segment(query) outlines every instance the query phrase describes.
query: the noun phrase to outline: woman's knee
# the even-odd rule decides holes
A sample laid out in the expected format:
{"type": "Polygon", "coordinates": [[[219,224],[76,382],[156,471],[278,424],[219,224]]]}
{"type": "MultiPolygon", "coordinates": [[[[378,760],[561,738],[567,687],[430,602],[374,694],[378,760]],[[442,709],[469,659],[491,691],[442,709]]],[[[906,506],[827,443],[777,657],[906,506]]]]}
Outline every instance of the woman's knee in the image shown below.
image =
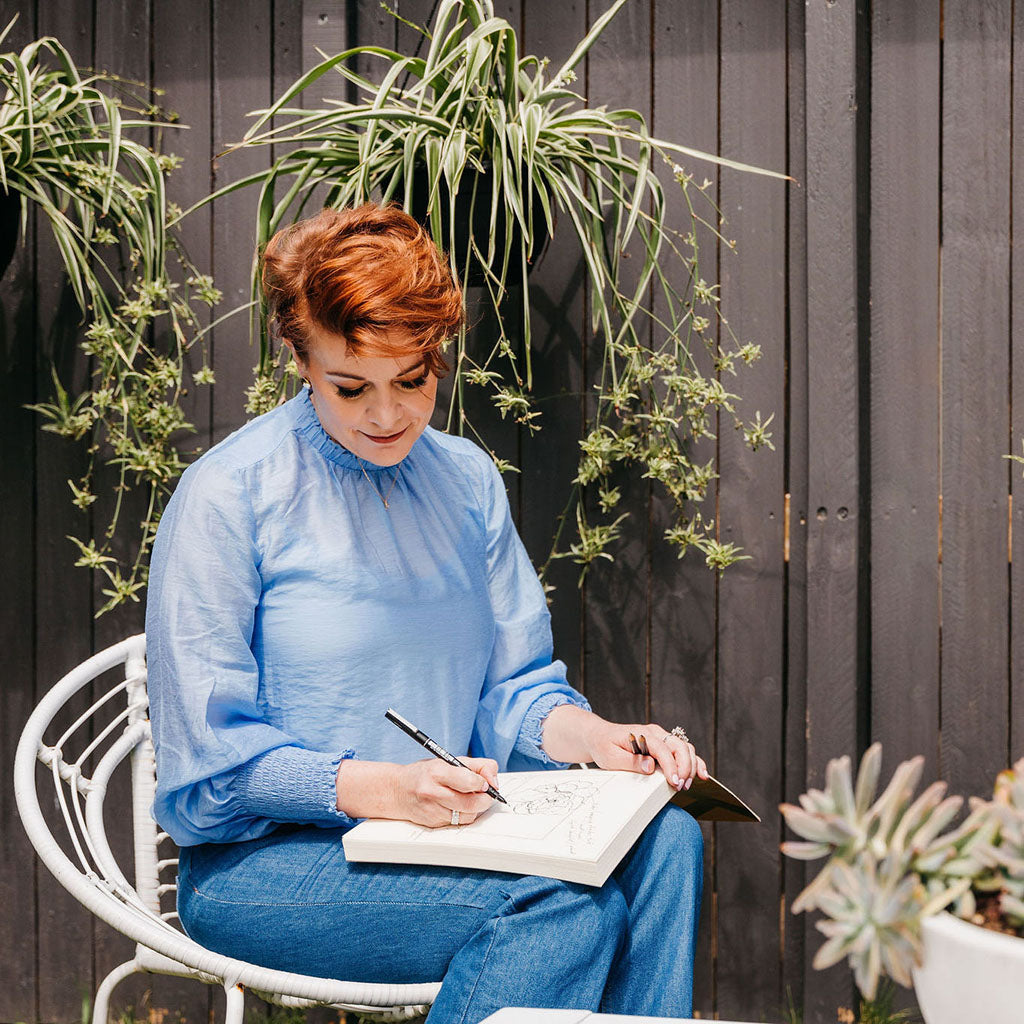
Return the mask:
{"type": "Polygon", "coordinates": [[[700,825],[687,811],[673,804],[668,804],[655,818],[643,835],[652,856],[679,862],[680,858],[696,871],[702,870],[704,842],[700,825]]]}
{"type": "Polygon", "coordinates": [[[520,885],[509,886],[509,910],[513,913],[529,913],[536,919],[535,924],[549,935],[553,950],[565,950],[567,942],[586,956],[613,956],[624,941],[629,928],[629,909],[623,893],[612,877],[600,888],[538,876],[524,876],[520,885]]]}

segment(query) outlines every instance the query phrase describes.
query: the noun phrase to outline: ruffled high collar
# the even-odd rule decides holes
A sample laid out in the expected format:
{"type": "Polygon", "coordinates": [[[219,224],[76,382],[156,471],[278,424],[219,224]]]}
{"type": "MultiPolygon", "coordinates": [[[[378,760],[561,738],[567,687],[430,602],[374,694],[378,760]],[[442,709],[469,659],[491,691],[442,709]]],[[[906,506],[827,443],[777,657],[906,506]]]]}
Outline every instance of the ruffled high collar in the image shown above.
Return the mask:
{"type": "Polygon", "coordinates": [[[394,469],[394,466],[380,466],[367,460],[359,458],[329,435],[321,423],[312,402],[310,389],[304,385],[295,397],[289,401],[295,406],[297,428],[322,455],[332,462],[357,472],[365,471],[371,473],[394,469]]]}

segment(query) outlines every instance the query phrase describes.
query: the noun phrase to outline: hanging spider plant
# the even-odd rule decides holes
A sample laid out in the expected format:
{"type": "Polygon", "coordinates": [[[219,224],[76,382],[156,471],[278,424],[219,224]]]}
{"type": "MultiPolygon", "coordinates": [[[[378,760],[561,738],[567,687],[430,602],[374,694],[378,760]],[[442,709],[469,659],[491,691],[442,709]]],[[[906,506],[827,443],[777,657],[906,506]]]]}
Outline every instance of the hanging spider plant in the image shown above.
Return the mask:
{"type": "MultiPolygon", "coordinates": [[[[692,155],[744,170],[758,170],[651,137],[640,112],[590,107],[572,87],[575,70],[625,0],[615,0],[559,69],[535,56],[521,55],[516,30],[494,14],[492,0],[440,0],[432,26],[422,29],[427,55],[409,56],[378,46],[359,46],[330,57],[298,79],[270,108],[260,110],[238,147],[277,144],[286,151],[270,168],[232,183],[212,196],[260,184],[256,234],[261,248],[278,229],[301,217],[314,194],[329,207],[396,200],[413,213],[418,181],[427,197],[425,220],[465,290],[477,266],[498,328],[491,351],[469,351],[465,329],[458,337],[448,428],[481,433],[465,413],[464,385],[487,387],[499,412],[534,431],[541,425],[532,390],[530,266],[549,234],[566,229],[577,239],[588,278],[593,330],[605,345],[596,406],[580,444],[579,470],[549,558],[570,556],[585,568],[608,551],[624,517],[612,519],[619,498],[610,478],[617,463],[631,464],[661,483],[677,504],[678,518],[666,535],[683,552],[692,545],[704,552],[709,565],[722,568],[739,557],[737,548],[716,541],[713,524],[695,511],[715,474],[713,464],[697,465],[687,453],[692,440],[709,435],[714,409],[731,413],[752,447],[771,443],[766,421],[744,426],[734,414],[735,395],[697,369],[696,349],[710,349],[718,370],[731,373],[760,354],[756,345],[739,345],[717,312],[717,288],[700,277],[696,226],[702,223],[717,234],[719,215],[707,193],[674,159],[692,155]],[[669,225],[663,189],[655,170],[667,162],[687,198],[690,220],[679,228],[669,225]],[[326,107],[298,109],[295,101],[328,72],[340,75],[340,95],[353,88],[357,99],[330,99],[326,107]],[[510,284],[521,281],[520,346],[507,331],[510,284]],[[604,522],[591,524],[584,513],[582,486],[597,485],[604,522]],[[578,539],[559,551],[562,526],[575,509],[578,539]],[[486,225],[485,231],[460,230],[455,212],[461,202],[469,207],[468,222],[486,225]],[[356,60],[380,69],[373,81],[352,70],[356,60]]],[[[263,311],[259,324],[260,359],[248,409],[262,412],[280,400],[282,350],[274,351],[263,311]]],[[[253,297],[257,309],[259,286],[254,264],[253,297]]]]}
{"type": "MultiPolygon", "coordinates": [[[[137,596],[145,581],[145,560],[164,498],[184,467],[170,437],[189,427],[180,404],[184,355],[194,341],[197,322],[189,304],[195,299],[211,304],[220,298],[209,277],[199,276],[165,225],[178,212],[166,200],[165,179],[180,160],[172,155],[160,155],[125,134],[130,129],[163,128],[152,107],[134,118],[122,118],[121,102],[99,88],[114,83],[109,75],[82,76],[67,51],[55,38],[45,36],[17,52],[0,52],[0,189],[9,202],[19,203],[22,234],[30,205],[44,213],[87,327],[80,347],[92,360],[91,388],[73,397],[53,372],[54,392],[51,401],[29,406],[45,418],[44,429],[75,440],[89,439],[89,463],[81,479],[68,481],[73,503],[89,518],[97,456],[116,469],[115,501],[107,524],[80,531],[95,537],[72,538],[79,551],[78,565],[100,570],[107,577],[106,602],[98,614],[137,596]],[[124,495],[135,485],[149,496],[132,555],[123,562],[112,553],[111,542],[122,514],[124,495]],[[184,289],[170,280],[167,258],[172,251],[185,273],[184,289]]],[[[195,374],[196,384],[213,381],[208,368],[195,374]]],[[[0,47],[14,25],[14,18],[0,34],[0,47]]]]}

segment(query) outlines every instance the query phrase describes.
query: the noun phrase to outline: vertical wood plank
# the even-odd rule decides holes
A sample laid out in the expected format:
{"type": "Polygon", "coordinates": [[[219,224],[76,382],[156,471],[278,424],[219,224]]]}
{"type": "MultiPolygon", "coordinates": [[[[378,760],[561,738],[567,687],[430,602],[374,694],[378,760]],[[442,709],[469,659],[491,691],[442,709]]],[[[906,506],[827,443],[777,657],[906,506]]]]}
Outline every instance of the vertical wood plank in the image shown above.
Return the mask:
{"type": "MultiPolygon", "coordinates": [[[[674,503],[655,488],[653,492],[649,565],[650,580],[651,718],[667,727],[681,724],[715,772],[715,687],[716,577],[696,551],[679,560],[664,538],[664,532],[674,521],[674,503]]],[[[684,5],[658,0],[654,6],[654,55],[652,132],[658,137],[710,152],[718,151],[719,1],[710,0],[684,5]]],[[[713,862],[716,828],[705,826],[704,894],[694,971],[694,1010],[709,1019],[714,1012],[713,965],[715,907],[713,862]]],[[[686,201],[668,169],[661,169],[670,226],[685,232],[690,229],[686,201]]],[[[718,242],[711,229],[698,227],[699,275],[709,282],[718,281],[718,242]]],[[[700,465],[716,456],[716,440],[705,438],[689,446],[690,458],[700,465]]],[[[683,163],[699,182],[718,177],[717,165],[689,159],[683,163]]],[[[698,369],[709,379],[715,376],[712,356],[699,343],[692,354],[698,369]]],[[[708,190],[714,199],[715,185],[708,190]]],[[[655,311],[665,313],[660,303],[655,311]]]]}
{"type": "MultiPolygon", "coordinates": [[[[341,0],[332,0],[326,3],[313,0],[302,0],[301,24],[302,28],[302,68],[308,70],[325,60],[324,54],[332,56],[342,52],[350,46],[347,5],[341,0]]],[[[339,72],[332,70],[307,88],[303,95],[303,107],[310,108],[325,106],[324,99],[329,98],[345,98],[349,88],[339,72]]]]}
{"type": "MultiPolygon", "coordinates": [[[[807,784],[821,785],[827,760],[843,753],[856,754],[858,726],[858,685],[861,673],[860,573],[862,500],[860,484],[859,336],[857,282],[857,11],[853,1],[811,0],[806,7],[806,80],[808,403],[807,674],[807,784]]],[[[853,992],[845,964],[827,971],[806,973],[804,1019],[828,1019],[839,1005],[853,1005],[853,992]]],[[[820,944],[809,919],[808,955],[820,944]]]]}
{"type": "Polygon", "coordinates": [[[884,743],[884,778],[905,758],[920,753],[926,756],[925,778],[938,776],[939,598],[938,573],[939,358],[938,341],[939,88],[940,4],[935,0],[924,4],[874,6],[872,18],[871,311],[871,365],[872,739],[884,743]]]}
{"type": "MultiPolygon", "coordinates": [[[[1024,189],[1020,184],[1024,179],[1024,4],[1016,4],[1014,8],[1013,39],[1012,124],[1014,129],[1012,138],[1013,178],[1011,184],[1013,237],[1011,241],[1011,323],[1010,328],[1013,392],[1011,398],[1012,419],[1011,450],[1018,455],[1024,453],[1024,346],[1016,338],[1024,322],[1024,258],[1020,255],[1024,246],[1024,189]]],[[[1017,558],[1011,565],[1011,629],[1009,717],[1009,751],[1011,763],[1024,755],[1024,626],[1020,612],[1024,609],[1024,477],[1020,463],[1011,463],[1011,492],[1013,503],[1012,539],[1016,541],[1017,558]]]]}
{"type": "MultiPolygon", "coordinates": [[[[546,254],[530,275],[533,348],[534,393],[541,411],[541,433],[523,440],[520,459],[522,503],[519,531],[535,565],[540,566],[547,558],[576,473],[582,416],[582,343],[585,327],[585,288],[580,249],[567,216],[560,217],[546,254]]],[[[524,52],[551,59],[549,67],[557,67],[569,56],[575,43],[586,34],[585,3],[575,0],[554,6],[540,0],[524,0],[524,31],[522,45],[524,52]]],[[[581,594],[577,585],[578,567],[565,560],[552,562],[545,579],[555,588],[550,599],[555,656],[566,663],[570,684],[584,688],[580,630],[581,594]]],[[[561,538],[568,537],[568,524],[561,538]]]]}
{"type": "MultiPolygon", "coordinates": [[[[86,445],[41,432],[37,442],[36,492],[37,542],[36,565],[36,700],[72,667],[92,654],[92,587],[88,574],[72,566],[78,555],[66,536],[87,536],[91,516],[71,505],[67,480],[79,480],[87,466],[86,445]]],[[[94,918],[40,867],[38,898],[39,1018],[50,1021],[71,1021],[81,1017],[83,1000],[90,998],[94,988],[92,943],[94,918]]],[[[64,386],[76,393],[90,384],[90,361],[77,346],[84,326],[46,216],[37,211],[36,287],[37,291],[37,393],[46,401],[53,394],[52,369],[57,371],[64,386]]],[[[78,68],[87,69],[93,65],[93,14],[91,0],[78,0],[68,4],[44,6],[38,13],[37,34],[55,36],[67,48],[78,68]]],[[[88,690],[68,706],[67,725],[91,704],[88,690]]],[[[42,810],[56,833],[62,831],[62,816],[51,803],[42,810]]]]}
{"type": "MultiPolygon", "coordinates": [[[[730,782],[758,809],[763,823],[756,828],[717,826],[718,932],[717,1011],[724,1018],[748,1019],[781,1007],[780,975],[781,945],[778,912],[780,871],[778,803],[782,794],[783,561],[784,431],[776,428],[777,450],[750,451],[726,414],[719,418],[719,528],[721,540],[737,542],[751,558],[727,569],[720,580],[717,748],[730,782]],[[750,753],[741,759],[734,755],[743,749],[750,753]]],[[[785,364],[781,357],[785,328],[785,186],[779,181],[723,169],[721,176],[721,206],[727,219],[726,236],[737,240],[737,253],[723,251],[721,270],[723,314],[740,342],[760,344],[766,359],[749,369],[741,367],[734,387],[744,398],[737,411],[745,422],[775,412],[781,428],[785,398],[785,364]]],[[[785,166],[786,86],[785,0],[756,5],[723,0],[721,23],[721,149],[727,156],[775,169],[785,166]]],[[[729,352],[734,344],[726,334],[719,343],[729,352]]],[[[723,385],[732,390],[734,380],[723,373],[723,385]]]]}
{"type": "MultiPolygon", "coordinates": [[[[940,2],[872,7],[870,195],[872,224],[870,241],[871,343],[870,377],[871,497],[871,740],[883,743],[882,777],[886,780],[899,762],[916,754],[925,754],[924,779],[934,779],[938,774],[940,609],[939,604],[939,296],[940,2]]],[[[898,1006],[918,1010],[912,991],[898,990],[894,1001],[898,1006]]]]}
{"type": "Polygon", "coordinates": [[[422,28],[430,28],[431,16],[437,5],[436,0],[399,0],[398,5],[390,5],[400,14],[403,21],[399,21],[396,26],[396,50],[404,56],[417,55],[425,57],[429,47],[429,42],[418,29],[411,28],[407,22],[422,28]]]}
{"type": "MultiPolygon", "coordinates": [[[[183,157],[183,165],[171,175],[168,186],[168,198],[185,210],[212,190],[211,114],[210,79],[212,55],[211,20],[208,11],[197,5],[194,17],[182,18],[180,12],[159,3],[153,7],[153,87],[165,91],[157,100],[174,113],[187,128],[165,130],[160,150],[183,157]]],[[[196,432],[181,438],[180,448],[190,455],[210,447],[212,388],[193,384],[191,377],[204,363],[205,345],[195,345],[186,360],[184,405],[188,421],[194,425],[196,432]]],[[[209,1018],[212,994],[210,987],[185,979],[153,978],[153,1005],[183,1016],[189,1021],[202,1022],[209,1018]]],[[[179,227],[181,239],[199,274],[212,272],[212,207],[206,206],[191,214],[179,227]]],[[[194,308],[201,328],[208,326],[218,311],[212,311],[197,303],[194,308]]],[[[169,839],[161,848],[162,858],[177,856],[169,839]]],[[[169,897],[164,902],[164,910],[174,910],[174,899],[169,897]]],[[[172,881],[171,869],[161,876],[164,881],[172,881]]]]}
{"type": "MultiPolygon", "coordinates": [[[[185,162],[169,177],[168,198],[185,210],[213,190],[210,77],[212,44],[210,19],[207,15],[182,19],[181,12],[162,4],[156,4],[153,13],[153,86],[164,91],[157,101],[177,115],[183,127],[164,130],[161,151],[179,155],[185,162]]],[[[190,351],[185,368],[185,386],[187,393],[183,401],[187,419],[195,428],[195,434],[183,437],[180,447],[190,454],[209,447],[212,391],[209,386],[195,386],[190,377],[203,365],[204,347],[199,343],[190,351]]],[[[177,229],[188,254],[200,273],[212,273],[212,209],[208,204],[188,216],[177,229]]],[[[223,309],[212,311],[196,302],[193,307],[201,327],[206,327],[223,309]]]]}
{"type": "MultiPolygon", "coordinates": [[[[361,46],[373,45],[394,50],[396,43],[397,20],[375,0],[357,0],[353,44],[361,46]]],[[[385,65],[383,58],[371,58],[363,56],[356,59],[355,70],[372,82],[377,82],[385,65]]]]}
{"type": "MultiPolygon", "coordinates": [[[[132,86],[143,102],[150,97],[152,4],[147,1],[132,5],[111,4],[95,6],[94,58],[96,66],[143,84],[132,86]]],[[[93,650],[102,649],[144,628],[144,605],[130,602],[96,619],[93,629],[93,650]]],[[[134,957],[134,943],[97,920],[94,924],[95,948],[94,967],[97,984],[112,968],[134,957]]],[[[122,507],[120,528],[112,541],[113,550],[124,560],[133,555],[138,526],[147,509],[140,490],[127,495],[122,507]]],[[[97,473],[96,492],[99,498],[93,507],[101,530],[107,525],[118,479],[115,467],[104,467],[97,473]]],[[[111,1003],[111,1012],[115,1019],[119,1011],[130,1006],[137,1011],[146,1004],[149,987],[141,976],[124,981],[116,990],[111,1003]]],[[[127,869],[133,865],[131,830],[111,829],[109,837],[115,859],[127,869]]],[[[111,807],[130,807],[130,783],[125,772],[120,778],[113,779],[107,798],[111,807]]],[[[96,609],[106,603],[106,580],[97,573],[93,580],[93,604],[96,609]]],[[[144,145],[153,145],[149,130],[131,129],[132,139],[144,145]]],[[[94,698],[98,696],[104,685],[101,681],[93,687],[94,698]]]]}
{"type": "MultiPolygon", "coordinates": [[[[35,218],[29,215],[26,236],[21,238],[0,284],[0,431],[5,442],[0,448],[0,532],[6,578],[4,615],[0,615],[0,640],[4,654],[7,682],[2,690],[0,722],[0,769],[5,780],[11,780],[17,740],[34,704],[35,648],[35,566],[36,525],[34,496],[38,417],[22,405],[37,400],[35,347],[36,303],[34,274],[35,218]]],[[[0,1020],[36,1020],[38,1011],[36,878],[41,871],[16,811],[13,788],[7,781],[0,789],[0,906],[0,952],[4,960],[4,983],[0,988],[0,1020]]],[[[0,18],[5,26],[17,11],[19,18],[3,48],[18,51],[36,36],[36,3],[0,0],[0,18]]]]}
{"type": "MultiPolygon", "coordinates": [[[[521,469],[521,452],[524,444],[530,444],[529,431],[512,420],[501,417],[493,402],[491,389],[467,383],[463,387],[460,410],[466,421],[452,424],[452,432],[463,433],[501,459],[505,459],[521,469]]],[[[467,308],[472,326],[467,341],[467,353],[478,363],[483,363],[502,334],[486,288],[470,287],[468,291],[467,308]]],[[[525,378],[525,358],[521,285],[510,288],[501,308],[501,314],[505,335],[516,354],[519,374],[525,378]]],[[[523,496],[521,472],[508,471],[503,477],[514,521],[518,529],[522,520],[523,496]]],[[[495,16],[504,19],[519,33],[522,16],[522,0],[499,0],[494,5],[495,16]]],[[[501,370],[507,374],[508,362],[502,359],[501,370]]],[[[454,363],[455,351],[453,346],[449,362],[454,363]]]]}
{"type": "MultiPolygon", "coordinates": [[[[614,512],[630,514],[612,551],[614,564],[599,561],[592,565],[584,583],[585,683],[589,700],[598,713],[617,721],[644,722],[649,716],[647,621],[647,548],[649,528],[649,485],[637,472],[626,470],[613,474],[611,484],[620,487],[623,498],[614,512]]],[[[586,89],[589,105],[636,109],[650,116],[650,0],[639,0],[622,8],[590,51],[587,70],[586,89]]],[[[592,414],[595,404],[593,385],[601,380],[603,341],[588,333],[585,376],[587,409],[592,414]]],[[[587,514],[595,523],[600,515],[596,493],[587,495],[587,514]]],[[[635,283],[628,263],[623,268],[623,291],[630,293],[635,283]]],[[[608,8],[592,5],[588,15],[592,23],[608,8]]],[[[641,260],[638,247],[634,259],[641,260]]]]}
{"type": "MultiPolygon", "coordinates": [[[[787,650],[785,690],[785,801],[795,803],[805,784],[807,766],[805,742],[807,691],[807,514],[808,430],[807,315],[806,94],[805,0],[788,0],[787,17],[789,78],[788,87],[788,173],[796,180],[788,192],[788,304],[786,446],[786,488],[790,496],[785,635],[787,650]]],[[[784,1006],[803,1007],[804,998],[805,948],[805,922],[791,916],[788,909],[805,884],[806,864],[788,858],[784,860],[784,890],[780,914],[784,936],[783,989],[784,1006]]]]}
{"type": "MultiPolygon", "coordinates": [[[[240,140],[252,121],[245,116],[249,111],[270,105],[271,97],[272,18],[270,0],[224,0],[212,7],[213,31],[213,117],[214,186],[218,187],[269,166],[271,156],[269,147],[257,147],[218,156],[227,146],[240,140]]],[[[213,211],[214,277],[224,295],[224,311],[249,302],[252,266],[256,242],[255,230],[257,190],[249,189],[220,198],[213,211]]],[[[215,329],[212,347],[216,380],[213,397],[212,442],[217,442],[246,422],[245,395],[259,357],[257,337],[250,345],[247,315],[243,312],[215,329]]]]}
{"type": "Polygon", "coordinates": [[[1008,639],[1007,536],[1007,464],[1001,459],[1008,446],[1009,229],[1010,153],[1007,126],[1010,114],[1011,3],[1007,0],[980,3],[951,2],[944,4],[942,184],[942,619],[941,770],[954,792],[988,793],[996,773],[1007,764],[1008,639]]]}

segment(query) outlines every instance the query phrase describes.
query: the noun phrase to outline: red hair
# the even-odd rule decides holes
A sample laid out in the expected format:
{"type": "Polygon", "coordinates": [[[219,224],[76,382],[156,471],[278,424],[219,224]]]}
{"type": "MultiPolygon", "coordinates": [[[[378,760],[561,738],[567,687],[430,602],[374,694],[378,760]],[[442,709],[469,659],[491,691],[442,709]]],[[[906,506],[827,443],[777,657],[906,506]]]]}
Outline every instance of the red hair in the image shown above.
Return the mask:
{"type": "Polygon", "coordinates": [[[261,280],[273,328],[281,339],[290,342],[299,358],[305,361],[314,328],[341,336],[353,355],[372,349],[390,355],[422,354],[426,369],[439,377],[449,369],[440,352],[441,346],[463,323],[462,293],[451,274],[447,261],[420,224],[395,205],[381,206],[371,203],[352,209],[324,209],[316,215],[278,231],[266,246],[261,259],[261,280]],[[386,340],[393,331],[410,337],[410,344],[397,347],[386,340]]]}

